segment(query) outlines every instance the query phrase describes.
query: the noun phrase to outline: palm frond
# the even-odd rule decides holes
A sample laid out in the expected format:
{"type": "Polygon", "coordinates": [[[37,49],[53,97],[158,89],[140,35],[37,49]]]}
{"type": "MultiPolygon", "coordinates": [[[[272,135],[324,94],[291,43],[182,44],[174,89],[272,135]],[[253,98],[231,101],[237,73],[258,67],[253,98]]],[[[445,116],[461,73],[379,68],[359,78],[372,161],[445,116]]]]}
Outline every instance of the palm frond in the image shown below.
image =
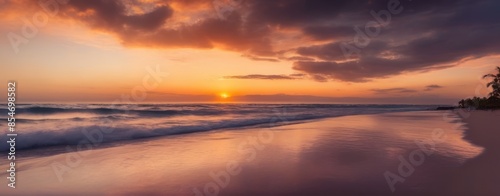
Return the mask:
{"type": "Polygon", "coordinates": [[[493,82],[489,82],[488,84],[487,82],[487,87],[489,87],[493,85],[494,83],[493,82]]]}
{"type": "Polygon", "coordinates": [[[487,74],[482,77],[484,78],[493,77],[497,77],[495,75],[491,74],[487,74]]]}

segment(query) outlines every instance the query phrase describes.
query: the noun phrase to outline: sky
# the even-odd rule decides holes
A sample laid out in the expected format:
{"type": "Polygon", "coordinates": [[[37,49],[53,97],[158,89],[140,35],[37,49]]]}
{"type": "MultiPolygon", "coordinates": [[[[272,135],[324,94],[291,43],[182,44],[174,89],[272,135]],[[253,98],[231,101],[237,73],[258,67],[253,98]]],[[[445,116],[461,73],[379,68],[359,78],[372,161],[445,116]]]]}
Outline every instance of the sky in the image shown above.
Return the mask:
{"type": "MultiPolygon", "coordinates": [[[[0,79],[2,83],[12,80],[17,82],[18,102],[112,102],[124,96],[140,96],[142,102],[207,102],[236,102],[240,101],[362,103],[446,104],[454,104],[462,98],[487,95],[486,81],[480,76],[494,71],[494,67],[500,66],[500,23],[499,0],[348,0],[343,1],[315,0],[126,0],[122,1],[72,0],[0,0],[0,79]],[[151,69],[163,73],[161,80],[152,80],[151,69]],[[145,88],[144,77],[152,84],[145,88]]],[[[5,101],[6,93],[0,93],[0,98],[5,101]]]]}

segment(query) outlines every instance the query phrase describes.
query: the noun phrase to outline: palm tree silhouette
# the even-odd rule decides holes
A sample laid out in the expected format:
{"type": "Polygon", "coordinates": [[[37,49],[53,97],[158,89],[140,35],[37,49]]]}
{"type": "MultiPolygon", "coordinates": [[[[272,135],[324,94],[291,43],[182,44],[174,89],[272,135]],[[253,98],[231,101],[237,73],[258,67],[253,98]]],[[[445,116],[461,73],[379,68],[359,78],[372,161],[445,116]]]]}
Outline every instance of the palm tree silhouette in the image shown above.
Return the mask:
{"type": "Polygon", "coordinates": [[[496,98],[500,98],[500,67],[496,67],[496,68],[498,72],[495,76],[495,74],[487,74],[482,77],[485,78],[493,78],[493,80],[487,84],[487,87],[491,87],[490,86],[494,89],[493,90],[489,95],[491,97],[496,98]]]}
{"type": "Polygon", "coordinates": [[[475,97],[471,98],[463,99],[459,101],[459,106],[460,108],[479,109],[500,109],[500,67],[496,67],[496,70],[499,72],[495,74],[487,74],[482,77],[485,78],[492,78],[492,82],[491,80],[488,84],[487,82],[487,87],[492,87],[493,91],[490,93],[488,98],[484,97],[480,98],[481,97],[475,97]]]}

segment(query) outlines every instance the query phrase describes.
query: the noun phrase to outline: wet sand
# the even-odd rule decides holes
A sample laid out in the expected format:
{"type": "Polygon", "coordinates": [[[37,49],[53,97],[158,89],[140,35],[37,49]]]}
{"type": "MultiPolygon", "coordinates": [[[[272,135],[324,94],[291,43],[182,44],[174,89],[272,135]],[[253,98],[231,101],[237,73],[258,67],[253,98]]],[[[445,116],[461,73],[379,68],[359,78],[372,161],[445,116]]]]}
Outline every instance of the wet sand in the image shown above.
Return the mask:
{"type": "MultiPolygon", "coordinates": [[[[487,164],[499,154],[494,152],[483,162],[481,157],[490,153],[479,146],[489,147],[497,144],[480,129],[476,132],[470,131],[466,138],[472,140],[488,139],[474,145],[463,139],[465,126],[458,116],[448,111],[428,111],[349,116],[317,120],[305,123],[273,127],[260,127],[214,131],[172,136],[128,142],[118,142],[106,147],[97,147],[93,150],[77,151],[73,147],[70,152],[40,157],[31,152],[19,152],[26,156],[18,160],[18,170],[17,189],[13,190],[2,187],[1,192],[10,195],[423,195],[440,191],[444,182],[456,171],[465,168],[463,175],[474,175],[476,167],[474,163],[478,159],[483,164],[487,164]]],[[[0,167],[7,168],[6,162],[2,160],[0,167]]],[[[476,130],[475,126],[468,124],[469,129],[476,130]]],[[[470,183],[458,179],[456,183],[470,183]]],[[[2,173],[0,177],[5,179],[6,174],[2,173]]],[[[472,114],[470,120],[477,119],[472,114]]],[[[61,149],[52,150],[59,153],[61,149]]]]}
{"type": "Polygon", "coordinates": [[[485,148],[484,152],[475,158],[468,161],[448,178],[449,181],[444,183],[445,188],[443,194],[451,195],[500,195],[500,111],[474,111],[470,112],[462,110],[455,110],[455,113],[459,115],[466,124],[467,130],[464,138],[474,144],[485,148]]]}

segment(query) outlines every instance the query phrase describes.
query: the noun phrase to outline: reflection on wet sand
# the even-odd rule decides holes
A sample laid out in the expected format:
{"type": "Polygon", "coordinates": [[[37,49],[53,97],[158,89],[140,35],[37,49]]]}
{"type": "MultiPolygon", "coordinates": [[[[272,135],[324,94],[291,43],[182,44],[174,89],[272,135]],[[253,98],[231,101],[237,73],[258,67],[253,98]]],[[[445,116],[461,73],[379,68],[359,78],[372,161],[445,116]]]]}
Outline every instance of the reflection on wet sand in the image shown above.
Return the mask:
{"type": "Polygon", "coordinates": [[[9,195],[38,193],[55,194],[74,193],[76,189],[83,195],[106,193],[110,195],[136,194],[163,195],[167,193],[171,195],[286,195],[309,195],[340,194],[344,195],[375,194],[392,194],[384,175],[387,170],[396,174],[401,161],[399,157],[408,158],[411,152],[421,148],[414,142],[432,139],[432,133],[437,129],[443,130],[444,139],[435,145],[434,154],[425,157],[425,161],[403,182],[395,184],[395,194],[433,192],[433,185],[466,160],[473,158],[481,153],[482,149],[463,140],[463,125],[460,121],[443,118],[443,112],[403,112],[386,114],[350,116],[325,119],[312,122],[268,128],[257,128],[215,131],[142,140],[133,142],[122,142],[110,147],[86,151],[61,154],[45,157],[31,157],[19,161],[19,186],[24,188],[14,191],[9,191],[9,195]],[[57,163],[71,163],[76,167],[64,168],[57,168],[57,163]]]}

